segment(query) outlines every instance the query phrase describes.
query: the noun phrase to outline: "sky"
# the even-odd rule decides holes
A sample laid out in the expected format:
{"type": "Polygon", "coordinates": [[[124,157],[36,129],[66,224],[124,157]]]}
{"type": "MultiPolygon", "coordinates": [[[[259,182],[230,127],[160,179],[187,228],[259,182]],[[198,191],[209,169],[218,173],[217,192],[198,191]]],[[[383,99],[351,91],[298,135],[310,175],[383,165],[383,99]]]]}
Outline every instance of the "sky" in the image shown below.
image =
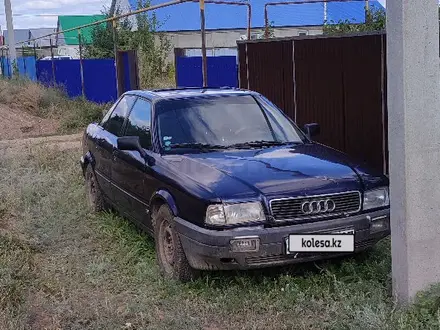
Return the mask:
{"type": "MultiPolygon", "coordinates": [[[[95,14],[101,13],[104,8],[109,7],[111,0],[11,0],[14,17],[14,28],[18,29],[21,28],[56,27],[57,19],[57,15],[74,15],[76,14],[80,15],[95,14]],[[53,15],[51,16],[41,16],[43,15],[53,15]]],[[[0,0],[0,30],[6,30],[6,23],[4,13],[4,1],[0,0]]],[[[377,0],[384,5],[386,0],[377,0]]],[[[267,2],[267,0],[252,0],[255,1],[267,2]]],[[[154,0],[154,2],[161,2],[166,0],[154,0]]]]}
{"type": "MultiPolygon", "coordinates": [[[[11,0],[13,13],[14,27],[15,29],[23,28],[56,27],[57,21],[57,15],[61,14],[68,15],[74,15],[95,14],[99,13],[103,10],[104,6],[108,7],[110,3],[110,0],[11,0]],[[52,16],[34,16],[42,14],[54,15],[52,16]]],[[[4,14],[4,1],[0,0],[0,25],[2,30],[6,30],[6,22],[4,14]]]]}

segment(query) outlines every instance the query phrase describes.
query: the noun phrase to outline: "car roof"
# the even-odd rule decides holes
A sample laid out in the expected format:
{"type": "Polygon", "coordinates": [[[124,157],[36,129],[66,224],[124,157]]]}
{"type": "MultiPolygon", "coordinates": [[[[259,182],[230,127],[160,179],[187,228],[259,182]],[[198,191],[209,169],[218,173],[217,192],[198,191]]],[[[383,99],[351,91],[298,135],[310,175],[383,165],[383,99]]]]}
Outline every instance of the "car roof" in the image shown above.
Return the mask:
{"type": "Polygon", "coordinates": [[[165,99],[188,98],[194,97],[205,96],[237,95],[249,95],[254,93],[254,92],[247,90],[226,87],[214,88],[202,88],[198,87],[196,88],[174,88],[166,89],[144,90],[135,90],[126,92],[125,94],[141,96],[150,100],[165,99]]]}

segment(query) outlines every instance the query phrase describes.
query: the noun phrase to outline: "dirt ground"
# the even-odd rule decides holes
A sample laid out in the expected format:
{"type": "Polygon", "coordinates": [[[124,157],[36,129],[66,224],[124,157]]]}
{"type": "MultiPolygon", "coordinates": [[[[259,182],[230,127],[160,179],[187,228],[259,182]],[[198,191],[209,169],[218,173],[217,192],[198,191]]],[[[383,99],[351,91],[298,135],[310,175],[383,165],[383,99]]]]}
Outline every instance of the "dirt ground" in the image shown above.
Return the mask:
{"type": "Polygon", "coordinates": [[[58,135],[34,137],[30,137],[6,140],[0,140],[0,157],[5,156],[10,156],[18,152],[29,152],[30,148],[40,147],[45,148],[55,148],[60,151],[74,149],[80,149],[82,133],[77,134],[63,135],[58,135]]]}
{"type": "Polygon", "coordinates": [[[0,140],[4,140],[17,139],[29,137],[52,135],[56,133],[59,126],[59,124],[56,120],[40,118],[19,110],[10,108],[4,105],[0,104],[0,140]]]}

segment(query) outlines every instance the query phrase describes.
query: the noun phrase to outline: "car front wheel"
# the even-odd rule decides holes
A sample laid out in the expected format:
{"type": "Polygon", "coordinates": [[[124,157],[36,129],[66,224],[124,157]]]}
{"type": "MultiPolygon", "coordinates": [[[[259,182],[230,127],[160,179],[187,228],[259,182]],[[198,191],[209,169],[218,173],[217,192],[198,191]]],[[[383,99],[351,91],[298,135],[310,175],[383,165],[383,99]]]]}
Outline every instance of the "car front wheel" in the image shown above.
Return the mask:
{"type": "Polygon", "coordinates": [[[198,272],[190,266],[183,249],[179,236],[174,227],[173,214],[167,205],[162,205],[154,216],[155,239],[157,259],[162,274],[166,277],[182,281],[189,281],[196,278],[198,272]]]}

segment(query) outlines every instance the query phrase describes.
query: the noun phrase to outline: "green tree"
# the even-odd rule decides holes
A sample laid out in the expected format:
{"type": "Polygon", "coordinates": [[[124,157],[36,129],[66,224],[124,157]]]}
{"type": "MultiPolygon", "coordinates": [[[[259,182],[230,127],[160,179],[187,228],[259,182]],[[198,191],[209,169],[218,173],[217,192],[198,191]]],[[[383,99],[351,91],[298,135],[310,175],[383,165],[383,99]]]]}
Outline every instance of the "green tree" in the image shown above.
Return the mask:
{"type": "MultiPolygon", "coordinates": [[[[158,21],[156,14],[153,12],[151,13],[145,12],[140,14],[136,15],[137,30],[131,35],[129,46],[133,49],[138,49],[138,54],[140,74],[140,79],[143,86],[147,87],[151,87],[154,85],[156,78],[161,77],[166,74],[169,69],[166,64],[166,57],[171,48],[171,44],[168,38],[162,33],[158,32],[159,29],[162,23],[158,21]]],[[[145,8],[150,6],[150,0],[138,0],[138,8],[145,8]]]]}
{"type": "MultiPolygon", "coordinates": [[[[112,23],[109,23],[105,26],[101,25],[97,25],[93,28],[92,33],[92,42],[84,46],[84,56],[87,58],[114,58],[114,38],[113,34],[112,23]]],[[[123,21],[118,23],[116,35],[117,35],[117,50],[128,50],[130,46],[130,41],[132,34],[132,25],[128,19],[124,19],[123,21]]],[[[111,17],[108,14],[107,17],[111,17]]]]}
{"type": "Polygon", "coordinates": [[[349,20],[341,20],[337,22],[332,21],[326,22],[323,29],[325,34],[343,34],[359,32],[363,32],[380,31],[385,30],[386,26],[386,14],[384,9],[380,8],[373,8],[366,10],[366,17],[365,22],[361,23],[357,23],[349,20]]]}
{"type": "Polygon", "coordinates": [[[268,25],[263,32],[265,38],[274,38],[275,36],[275,34],[274,29],[275,25],[274,21],[271,21],[268,25]]]}
{"type": "MultiPolygon", "coordinates": [[[[169,69],[166,63],[166,57],[171,47],[169,40],[162,34],[158,31],[160,23],[154,13],[145,12],[136,15],[136,26],[127,18],[117,23],[116,34],[117,50],[137,50],[139,67],[139,71],[141,86],[145,88],[154,86],[156,78],[167,77],[167,73],[169,69]]],[[[96,26],[92,32],[92,40],[91,44],[85,46],[85,57],[90,58],[112,58],[115,56],[114,51],[114,41],[112,24],[111,23],[106,26],[96,26]]],[[[138,0],[138,9],[150,7],[150,0],[138,0]]]]}

